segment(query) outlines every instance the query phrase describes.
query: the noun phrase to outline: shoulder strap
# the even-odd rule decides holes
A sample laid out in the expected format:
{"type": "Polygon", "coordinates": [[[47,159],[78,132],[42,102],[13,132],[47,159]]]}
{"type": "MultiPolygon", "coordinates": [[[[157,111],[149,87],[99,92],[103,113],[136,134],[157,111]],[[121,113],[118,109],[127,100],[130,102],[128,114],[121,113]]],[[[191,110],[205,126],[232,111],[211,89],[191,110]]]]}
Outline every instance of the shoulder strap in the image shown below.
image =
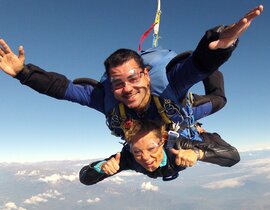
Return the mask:
{"type": "Polygon", "coordinates": [[[126,116],[125,107],[123,103],[119,103],[119,110],[121,119],[124,121],[126,120],[126,116]]]}
{"type": "Polygon", "coordinates": [[[153,96],[154,101],[156,106],[158,110],[158,112],[162,118],[165,123],[167,124],[171,124],[172,122],[168,117],[166,113],[165,114],[165,109],[163,108],[161,104],[158,96],[153,96]]]}

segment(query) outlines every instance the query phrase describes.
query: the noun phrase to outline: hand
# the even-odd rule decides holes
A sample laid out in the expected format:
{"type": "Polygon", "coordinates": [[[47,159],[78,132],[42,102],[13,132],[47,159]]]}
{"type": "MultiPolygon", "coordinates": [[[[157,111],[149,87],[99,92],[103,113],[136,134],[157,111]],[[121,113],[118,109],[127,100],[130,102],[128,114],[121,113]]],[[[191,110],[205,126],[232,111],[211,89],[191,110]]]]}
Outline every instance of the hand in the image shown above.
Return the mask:
{"type": "Polygon", "coordinates": [[[213,50],[218,49],[225,49],[231,46],[246,30],[250,25],[253,19],[260,15],[263,10],[263,6],[261,5],[258,6],[246,14],[245,15],[244,17],[237,22],[231,25],[230,25],[221,32],[219,40],[214,41],[209,44],[209,49],[213,50]]]}
{"type": "Polygon", "coordinates": [[[103,163],[100,167],[103,172],[109,175],[113,175],[114,174],[119,170],[119,166],[120,162],[121,153],[118,153],[114,156],[116,157],[113,157],[107,161],[103,163]]]}
{"type": "Polygon", "coordinates": [[[197,154],[191,149],[185,150],[183,149],[177,150],[173,148],[172,147],[171,151],[176,157],[175,156],[175,161],[176,165],[180,166],[189,167],[193,166],[196,163],[197,159],[197,154]]]}
{"type": "Polygon", "coordinates": [[[15,77],[23,68],[25,59],[24,50],[22,46],[19,47],[19,52],[18,56],[14,54],[6,43],[3,39],[0,39],[0,68],[6,73],[13,77],[15,77]]]}

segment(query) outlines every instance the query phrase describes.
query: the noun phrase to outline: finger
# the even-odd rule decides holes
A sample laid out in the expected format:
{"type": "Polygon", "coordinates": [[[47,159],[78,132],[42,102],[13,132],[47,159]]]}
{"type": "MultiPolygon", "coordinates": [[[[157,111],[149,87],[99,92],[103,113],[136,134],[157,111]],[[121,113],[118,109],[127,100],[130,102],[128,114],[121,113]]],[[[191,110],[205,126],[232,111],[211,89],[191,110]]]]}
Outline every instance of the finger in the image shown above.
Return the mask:
{"type": "Polygon", "coordinates": [[[246,14],[245,15],[238,23],[240,25],[247,24],[247,22],[249,26],[250,24],[254,18],[255,18],[260,15],[263,10],[263,6],[261,4],[260,6],[252,10],[246,14]]]}
{"type": "Polygon", "coordinates": [[[19,46],[19,51],[18,49],[19,52],[18,57],[21,62],[24,63],[25,59],[25,55],[23,46],[19,46]]]}
{"type": "Polygon", "coordinates": [[[181,160],[180,163],[181,166],[187,167],[186,161],[185,160],[181,160]]]}
{"type": "Polygon", "coordinates": [[[119,170],[119,166],[118,162],[114,159],[116,158],[111,158],[112,159],[107,162],[108,169],[112,172],[115,173],[119,170]]]}
{"type": "Polygon", "coordinates": [[[0,47],[0,55],[2,58],[5,54],[5,53],[0,47]]]}
{"type": "Polygon", "coordinates": [[[216,50],[214,49],[218,48],[218,46],[219,40],[215,41],[214,41],[209,44],[209,49],[212,50],[216,50]]]}
{"type": "Polygon", "coordinates": [[[115,156],[115,159],[118,164],[120,164],[121,155],[122,154],[118,152],[115,156]]]}
{"type": "Polygon", "coordinates": [[[105,174],[106,173],[107,175],[111,175],[114,174],[112,169],[111,168],[108,164],[108,162],[104,164],[101,168],[105,174]]]}
{"type": "Polygon", "coordinates": [[[247,18],[248,22],[249,21],[260,15],[263,10],[263,6],[261,5],[259,5],[259,6],[255,8],[246,14],[245,14],[244,18],[247,18]]]}
{"type": "Polygon", "coordinates": [[[110,164],[111,168],[111,170],[112,168],[115,173],[119,170],[119,162],[117,160],[113,159],[111,162],[111,166],[110,164]]]}
{"type": "Polygon", "coordinates": [[[112,175],[116,173],[116,171],[111,168],[109,170],[108,168],[108,173],[106,174],[112,175]]]}
{"type": "Polygon", "coordinates": [[[180,166],[179,165],[181,164],[180,160],[182,159],[176,157],[175,160],[176,165],[180,166]]]}
{"type": "Polygon", "coordinates": [[[0,39],[0,44],[2,45],[3,49],[6,53],[12,53],[11,49],[9,47],[3,39],[0,39]]]}
{"type": "Polygon", "coordinates": [[[179,154],[179,150],[177,150],[173,148],[170,150],[172,154],[177,155],[179,154]]]}

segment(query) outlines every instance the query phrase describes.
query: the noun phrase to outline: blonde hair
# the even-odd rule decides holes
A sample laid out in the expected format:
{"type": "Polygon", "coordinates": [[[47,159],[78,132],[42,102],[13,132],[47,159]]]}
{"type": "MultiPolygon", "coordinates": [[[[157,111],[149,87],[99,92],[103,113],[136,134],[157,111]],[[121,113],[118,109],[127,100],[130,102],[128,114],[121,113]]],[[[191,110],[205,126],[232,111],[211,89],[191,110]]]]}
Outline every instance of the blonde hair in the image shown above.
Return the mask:
{"type": "Polygon", "coordinates": [[[129,129],[125,129],[124,133],[126,142],[130,144],[134,136],[145,132],[154,132],[155,135],[162,140],[163,139],[167,139],[168,134],[167,133],[165,126],[165,124],[156,121],[148,120],[132,120],[132,122],[129,129]]]}

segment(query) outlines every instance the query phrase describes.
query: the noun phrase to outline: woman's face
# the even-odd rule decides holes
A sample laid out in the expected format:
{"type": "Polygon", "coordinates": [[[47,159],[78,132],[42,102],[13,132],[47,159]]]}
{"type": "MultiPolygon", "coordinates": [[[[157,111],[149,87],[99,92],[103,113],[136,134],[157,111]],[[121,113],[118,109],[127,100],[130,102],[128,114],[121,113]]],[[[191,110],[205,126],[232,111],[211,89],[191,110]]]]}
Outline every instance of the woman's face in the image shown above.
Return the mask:
{"type": "Polygon", "coordinates": [[[147,170],[152,172],[153,171],[157,169],[160,165],[163,159],[163,150],[162,152],[163,144],[162,139],[156,136],[155,132],[151,131],[149,132],[144,132],[140,133],[140,132],[134,136],[133,137],[131,141],[130,148],[135,160],[147,170]]]}

